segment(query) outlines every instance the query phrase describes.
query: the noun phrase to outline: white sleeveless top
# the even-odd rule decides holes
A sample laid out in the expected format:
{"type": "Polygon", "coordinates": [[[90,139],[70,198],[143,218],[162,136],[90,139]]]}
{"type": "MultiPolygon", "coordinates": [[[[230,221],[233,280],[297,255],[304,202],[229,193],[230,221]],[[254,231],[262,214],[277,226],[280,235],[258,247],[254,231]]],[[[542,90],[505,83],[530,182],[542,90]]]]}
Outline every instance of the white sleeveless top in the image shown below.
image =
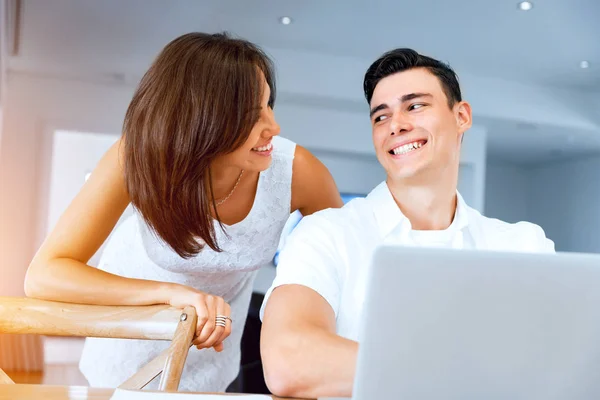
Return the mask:
{"type": "MultiPolygon", "coordinates": [[[[260,173],[255,200],[250,212],[244,220],[231,226],[225,225],[226,235],[215,220],[217,242],[223,251],[219,254],[207,246],[195,257],[188,259],[181,258],[167,245],[153,234],[137,212],[124,221],[113,233],[102,255],[98,268],[121,276],[184,284],[205,292],[222,297],[230,304],[233,322],[231,335],[224,341],[224,352],[218,353],[212,349],[197,350],[194,346],[190,349],[179,387],[181,391],[223,392],[239,373],[241,338],[247,315],[254,280],[258,269],[272,261],[277,248],[282,230],[290,214],[291,196],[292,167],[296,144],[286,139],[273,137],[272,163],[268,169],[260,173]]],[[[116,387],[138,371],[144,365],[169,346],[168,341],[148,341],[140,340],[87,338],[80,363],[80,369],[92,387],[116,387]]],[[[152,389],[158,387],[158,378],[145,388],[152,389]]]]}

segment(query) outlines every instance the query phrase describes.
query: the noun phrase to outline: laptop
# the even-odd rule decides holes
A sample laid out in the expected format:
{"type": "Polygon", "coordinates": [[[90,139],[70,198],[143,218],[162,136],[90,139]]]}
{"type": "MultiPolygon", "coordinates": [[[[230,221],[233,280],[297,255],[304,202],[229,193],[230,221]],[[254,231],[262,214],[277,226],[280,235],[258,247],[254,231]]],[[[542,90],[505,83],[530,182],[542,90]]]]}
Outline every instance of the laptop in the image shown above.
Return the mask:
{"type": "Polygon", "coordinates": [[[363,313],[353,400],[408,399],[502,399],[553,400],[600,399],[600,255],[564,253],[540,255],[424,248],[382,247],[375,252],[363,313]]]}

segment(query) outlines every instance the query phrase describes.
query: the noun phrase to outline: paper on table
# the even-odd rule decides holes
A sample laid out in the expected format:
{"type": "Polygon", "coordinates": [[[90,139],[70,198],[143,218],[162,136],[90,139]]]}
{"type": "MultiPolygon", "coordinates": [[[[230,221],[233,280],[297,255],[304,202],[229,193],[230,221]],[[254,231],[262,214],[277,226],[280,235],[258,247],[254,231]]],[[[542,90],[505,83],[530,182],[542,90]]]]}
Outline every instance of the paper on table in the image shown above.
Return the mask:
{"type": "Polygon", "coordinates": [[[228,399],[235,400],[271,400],[271,396],[259,395],[236,395],[230,396],[214,394],[197,394],[181,392],[173,393],[130,390],[116,389],[111,398],[111,400],[224,400],[228,399]]]}

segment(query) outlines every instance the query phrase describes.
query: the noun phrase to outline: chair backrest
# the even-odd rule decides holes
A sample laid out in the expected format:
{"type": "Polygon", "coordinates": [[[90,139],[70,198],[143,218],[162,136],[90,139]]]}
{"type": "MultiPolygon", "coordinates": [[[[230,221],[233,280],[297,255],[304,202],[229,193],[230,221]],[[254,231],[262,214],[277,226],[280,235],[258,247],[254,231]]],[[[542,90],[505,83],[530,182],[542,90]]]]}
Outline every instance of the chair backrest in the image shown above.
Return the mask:
{"type": "MultiPolygon", "coordinates": [[[[0,333],[26,334],[133,339],[171,340],[170,347],[144,366],[134,375],[118,387],[126,389],[141,389],[156,377],[162,373],[158,390],[169,391],[177,391],[183,369],[196,327],[197,317],[194,307],[188,307],[183,310],[163,305],[141,306],[105,306],[64,303],[25,298],[0,297],[0,333]]],[[[0,383],[14,383],[0,368],[0,383]]]]}

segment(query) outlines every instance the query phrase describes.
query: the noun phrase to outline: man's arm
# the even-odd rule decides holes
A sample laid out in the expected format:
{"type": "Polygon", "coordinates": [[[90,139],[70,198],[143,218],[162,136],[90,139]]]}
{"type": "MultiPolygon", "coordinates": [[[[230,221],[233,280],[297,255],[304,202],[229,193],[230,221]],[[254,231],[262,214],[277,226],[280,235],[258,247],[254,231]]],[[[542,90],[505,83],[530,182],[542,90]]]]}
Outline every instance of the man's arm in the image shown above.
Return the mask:
{"type": "Polygon", "coordinates": [[[556,253],[555,246],[553,241],[546,237],[545,231],[538,225],[528,222],[521,221],[513,225],[516,229],[508,240],[519,245],[523,251],[537,253],[556,253]]]}
{"type": "Polygon", "coordinates": [[[536,230],[539,245],[538,246],[540,250],[539,251],[543,253],[555,253],[555,245],[553,241],[546,237],[544,230],[540,227],[538,226],[537,225],[536,230]]]}
{"type": "Polygon", "coordinates": [[[334,311],[326,300],[315,291],[305,286],[292,284],[280,286],[274,290],[267,302],[263,319],[261,338],[261,351],[266,382],[272,393],[279,396],[314,398],[325,396],[335,396],[350,397],[352,392],[358,347],[357,343],[337,335],[334,311]]]}

